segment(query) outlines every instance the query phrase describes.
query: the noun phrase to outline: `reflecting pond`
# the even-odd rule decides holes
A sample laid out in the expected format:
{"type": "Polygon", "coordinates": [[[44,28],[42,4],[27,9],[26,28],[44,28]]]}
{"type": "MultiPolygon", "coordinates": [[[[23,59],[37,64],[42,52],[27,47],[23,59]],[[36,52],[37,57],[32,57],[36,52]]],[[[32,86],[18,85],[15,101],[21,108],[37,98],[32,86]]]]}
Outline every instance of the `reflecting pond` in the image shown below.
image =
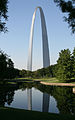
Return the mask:
{"type": "Polygon", "coordinates": [[[53,86],[49,86],[33,83],[23,83],[20,85],[0,85],[0,107],[6,106],[7,107],[17,108],[29,110],[39,111],[44,112],[56,113],[60,114],[58,113],[69,114],[75,114],[75,94],[73,92],[73,87],[65,87],[53,86]]]}

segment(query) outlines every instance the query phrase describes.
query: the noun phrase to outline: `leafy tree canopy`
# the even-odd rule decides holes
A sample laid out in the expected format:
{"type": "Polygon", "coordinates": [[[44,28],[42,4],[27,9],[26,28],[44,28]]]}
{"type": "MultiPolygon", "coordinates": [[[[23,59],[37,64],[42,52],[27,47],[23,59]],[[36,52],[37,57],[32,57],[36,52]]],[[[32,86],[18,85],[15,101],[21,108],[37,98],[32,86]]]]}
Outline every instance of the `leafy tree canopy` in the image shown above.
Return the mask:
{"type": "Polygon", "coordinates": [[[72,60],[73,72],[73,76],[75,79],[75,47],[72,54],[72,60]]]}
{"type": "Polygon", "coordinates": [[[58,67],[57,74],[58,75],[56,75],[58,79],[63,80],[67,80],[71,78],[72,76],[71,75],[72,71],[71,60],[71,54],[69,49],[64,50],[66,49],[62,50],[61,51],[59,54],[59,58],[57,62],[58,67]]]}
{"type": "Polygon", "coordinates": [[[55,3],[57,3],[57,7],[58,5],[63,13],[68,13],[68,16],[63,18],[66,20],[64,21],[68,22],[69,26],[72,30],[72,33],[75,33],[75,0],[54,0],[55,3]]]}
{"type": "Polygon", "coordinates": [[[6,32],[7,31],[6,22],[5,22],[8,18],[7,14],[8,10],[8,6],[7,3],[8,5],[8,0],[0,0],[0,32],[3,32],[1,31],[6,32]]]}
{"type": "Polygon", "coordinates": [[[5,54],[1,49],[0,51],[0,81],[4,81],[2,80],[7,79],[16,78],[14,77],[19,76],[19,70],[14,68],[14,64],[12,60],[9,58],[7,54],[5,54]]]}

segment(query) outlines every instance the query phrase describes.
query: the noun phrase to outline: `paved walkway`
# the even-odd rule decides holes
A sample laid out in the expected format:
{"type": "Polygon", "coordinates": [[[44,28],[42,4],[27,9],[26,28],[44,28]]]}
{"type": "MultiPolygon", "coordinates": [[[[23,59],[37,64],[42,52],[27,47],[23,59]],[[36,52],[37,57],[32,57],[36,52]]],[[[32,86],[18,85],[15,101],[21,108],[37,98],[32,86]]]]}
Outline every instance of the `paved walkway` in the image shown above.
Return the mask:
{"type": "Polygon", "coordinates": [[[40,82],[40,83],[45,85],[49,85],[62,86],[75,86],[75,84],[69,83],[52,83],[40,82]]]}

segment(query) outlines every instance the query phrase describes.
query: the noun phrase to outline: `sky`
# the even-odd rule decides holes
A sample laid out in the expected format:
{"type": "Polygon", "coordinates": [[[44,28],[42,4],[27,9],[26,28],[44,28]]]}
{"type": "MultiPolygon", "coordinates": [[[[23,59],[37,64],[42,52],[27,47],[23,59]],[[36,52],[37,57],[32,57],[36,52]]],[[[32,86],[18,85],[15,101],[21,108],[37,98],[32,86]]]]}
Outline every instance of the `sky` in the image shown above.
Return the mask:
{"type": "MultiPolygon", "coordinates": [[[[28,52],[29,44],[30,32],[32,20],[32,18],[35,8],[38,6],[42,7],[44,14],[45,17],[47,30],[49,47],[50,61],[50,65],[56,64],[57,60],[59,56],[59,53],[61,50],[69,48],[71,52],[72,52],[75,46],[75,35],[71,34],[71,31],[69,27],[68,29],[68,25],[66,22],[65,23],[63,18],[64,14],[60,11],[59,7],[56,7],[56,4],[52,1],[54,0],[9,0],[8,7],[8,20],[6,25],[8,28],[8,32],[4,34],[5,33],[0,33],[0,49],[2,50],[9,55],[12,60],[13,60],[15,68],[22,69],[27,69],[28,52]]],[[[36,16],[34,29],[33,48],[33,64],[32,69],[35,70],[42,68],[43,64],[42,51],[42,36],[41,23],[39,10],[37,10],[36,16]]]]}

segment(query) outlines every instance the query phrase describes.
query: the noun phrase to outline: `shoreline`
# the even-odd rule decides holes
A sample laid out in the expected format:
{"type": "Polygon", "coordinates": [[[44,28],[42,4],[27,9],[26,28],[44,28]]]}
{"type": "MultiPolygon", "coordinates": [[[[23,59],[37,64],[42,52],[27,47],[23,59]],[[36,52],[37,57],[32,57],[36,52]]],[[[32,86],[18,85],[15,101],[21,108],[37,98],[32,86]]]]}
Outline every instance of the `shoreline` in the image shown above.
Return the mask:
{"type": "Polygon", "coordinates": [[[53,86],[51,85],[58,86],[75,86],[75,84],[71,83],[48,83],[40,81],[42,82],[39,83],[46,85],[50,85],[53,86]]]}
{"type": "Polygon", "coordinates": [[[57,82],[49,82],[47,80],[47,82],[39,80],[41,79],[37,80],[39,79],[36,80],[32,79],[34,80],[30,79],[26,79],[22,78],[24,79],[17,79],[13,80],[15,79],[11,80],[6,80],[7,82],[15,84],[13,83],[19,83],[19,84],[24,82],[25,84],[25,82],[28,83],[26,82],[31,83],[29,82],[33,83],[32,82],[43,84],[45,85],[58,86],[74,86],[75,88],[75,83],[67,83],[61,82],[63,83],[57,82]]]}

